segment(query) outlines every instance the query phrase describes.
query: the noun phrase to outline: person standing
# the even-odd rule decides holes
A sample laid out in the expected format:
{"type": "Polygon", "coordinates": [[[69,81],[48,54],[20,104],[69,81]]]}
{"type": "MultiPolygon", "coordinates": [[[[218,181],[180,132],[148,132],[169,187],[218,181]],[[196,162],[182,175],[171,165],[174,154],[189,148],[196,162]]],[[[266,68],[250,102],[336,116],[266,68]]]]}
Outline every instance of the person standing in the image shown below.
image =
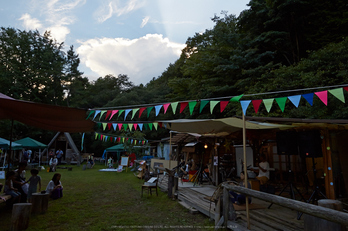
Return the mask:
{"type": "Polygon", "coordinates": [[[49,163],[51,171],[53,172],[56,171],[56,167],[58,163],[58,161],[55,155],[53,158],[51,158],[49,163]]]}
{"type": "Polygon", "coordinates": [[[16,174],[13,180],[13,187],[16,188],[21,195],[21,203],[26,203],[27,201],[27,190],[29,185],[25,182],[26,179],[25,172],[26,174],[25,169],[27,165],[27,162],[20,162],[19,165],[18,169],[16,170],[15,171],[16,174]]]}
{"type": "Polygon", "coordinates": [[[60,149],[56,151],[56,156],[58,160],[58,165],[62,164],[61,163],[61,159],[63,155],[63,151],[60,149]]]}
{"type": "Polygon", "coordinates": [[[28,192],[28,200],[30,204],[31,202],[31,198],[32,194],[37,192],[37,187],[39,184],[39,191],[41,191],[41,177],[37,174],[40,172],[36,169],[31,169],[31,175],[32,175],[27,182],[27,183],[30,182],[28,192]]]}

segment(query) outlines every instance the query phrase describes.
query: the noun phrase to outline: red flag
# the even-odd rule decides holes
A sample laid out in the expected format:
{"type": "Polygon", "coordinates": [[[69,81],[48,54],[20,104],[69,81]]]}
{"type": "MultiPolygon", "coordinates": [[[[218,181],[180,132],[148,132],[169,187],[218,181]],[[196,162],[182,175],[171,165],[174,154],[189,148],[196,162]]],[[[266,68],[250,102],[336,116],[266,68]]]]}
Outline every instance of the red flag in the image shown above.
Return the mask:
{"type": "Polygon", "coordinates": [[[259,107],[262,102],[262,100],[252,100],[252,102],[256,115],[258,113],[259,107]]]}
{"type": "Polygon", "coordinates": [[[220,101],[220,112],[223,112],[225,108],[229,102],[230,101],[220,101]]]}
{"type": "Polygon", "coordinates": [[[112,123],[108,123],[107,126],[110,131],[112,124],[112,123]]]}
{"type": "Polygon", "coordinates": [[[182,112],[188,104],[188,102],[180,102],[180,113],[182,113],[182,112]]]}
{"type": "Polygon", "coordinates": [[[140,119],[141,115],[146,108],[147,107],[142,107],[144,108],[140,108],[139,111],[139,117],[140,119]]]}

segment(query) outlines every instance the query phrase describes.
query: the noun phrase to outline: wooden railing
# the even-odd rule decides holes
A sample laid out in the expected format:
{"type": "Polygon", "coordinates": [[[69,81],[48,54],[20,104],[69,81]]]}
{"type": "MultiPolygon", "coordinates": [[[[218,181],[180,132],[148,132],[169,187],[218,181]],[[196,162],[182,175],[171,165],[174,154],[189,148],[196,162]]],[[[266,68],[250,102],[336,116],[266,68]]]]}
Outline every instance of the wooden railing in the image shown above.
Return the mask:
{"type": "Polygon", "coordinates": [[[228,219],[229,213],[232,214],[232,217],[236,217],[236,215],[233,206],[229,206],[230,201],[229,196],[229,192],[230,190],[265,201],[266,201],[291,209],[313,216],[344,225],[344,226],[348,226],[348,213],[322,207],[308,203],[303,202],[292,199],[285,198],[280,196],[270,194],[246,188],[229,184],[227,183],[222,183],[223,191],[223,212],[221,217],[216,217],[216,224],[227,226],[228,219]]]}

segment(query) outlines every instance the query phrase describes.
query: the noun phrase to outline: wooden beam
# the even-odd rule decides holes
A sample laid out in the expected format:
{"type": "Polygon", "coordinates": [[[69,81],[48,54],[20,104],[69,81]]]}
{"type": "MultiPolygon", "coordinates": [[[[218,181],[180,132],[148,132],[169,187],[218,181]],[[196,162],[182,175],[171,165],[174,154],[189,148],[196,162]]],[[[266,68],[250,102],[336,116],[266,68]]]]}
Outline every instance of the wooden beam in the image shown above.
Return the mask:
{"type": "Polygon", "coordinates": [[[348,227],[348,213],[346,213],[330,209],[307,203],[291,199],[290,199],[275,195],[261,192],[246,188],[238,186],[230,185],[224,182],[222,186],[228,190],[231,190],[250,196],[266,201],[279,205],[301,212],[317,217],[330,221],[342,224],[348,227]]]}

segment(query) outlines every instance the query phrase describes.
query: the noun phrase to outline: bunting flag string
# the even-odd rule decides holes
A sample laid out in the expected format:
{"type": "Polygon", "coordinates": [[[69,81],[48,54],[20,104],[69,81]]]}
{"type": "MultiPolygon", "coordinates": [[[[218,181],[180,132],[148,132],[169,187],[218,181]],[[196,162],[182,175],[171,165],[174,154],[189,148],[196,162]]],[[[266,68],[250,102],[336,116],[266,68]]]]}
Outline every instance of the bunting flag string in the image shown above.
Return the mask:
{"type": "MultiPolygon", "coordinates": [[[[144,145],[148,143],[148,140],[139,139],[132,137],[127,137],[117,136],[107,135],[96,132],[95,133],[95,140],[100,140],[104,142],[111,141],[109,142],[119,143],[123,143],[138,144],[144,145]]],[[[84,136],[83,137],[84,139],[84,136]]]]}
{"type": "MultiPolygon", "coordinates": [[[[169,106],[171,106],[173,115],[174,115],[179,104],[179,113],[183,113],[184,109],[188,106],[190,115],[192,115],[198,102],[200,103],[199,109],[199,113],[201,113],[206,105],[209,105],[210,109],[210,113],[213,114],[214,108],[220,103],[220,113],[224,111],[229,102],[239,102],[241,105],[243,113],[246,113],[251,101],[254,108],[255,113],[257,114],[262,103],[263,103],[268,113],[270,112],[273,106],[273,102],[275,101],[279,107],[282,112],[284,112],[286,104],[288,100],[298,109],[301,98],[303,98],[308,102],[310,106],[313,106],[314,95],[316,95],[324,105],[328,106],[328,92],[333,96],[345,104],[344,90],[348,92],[348,86],[343,87],[299,95],[295,95],[284,97],[280,97],[263,99],[241,100],[242,97],[245,97],[244,94],[238,96],[232,97],[229,101],[207,100],[199,100],[191,101],[175,102],[163,104],[156,105],[148,107],[144,107],[132,109],[116,110],[90,110],[86,119],[92,118],[92,114],[94,122],[96,118],[99,114],[99,120],[102,120],[103,115],[106,113],[105,120],[111,120],[115,114],[118,114],[118,118],[125,111],[124,119],[125,121],[128,114],[132,111],[131,119],[133,120],[137,112],[139,119],[145,110],[147,111],[147,118],[149,118],[151,110],[154,108],[156,117],[158,116],[163,106],[163,114],[167,113],[169,106]]],[[[137,125],[141,131],[142,130],[142,126],[137,125]]],[[[166,124],[163,125],[166,127],[166,124]]],[[[103,126],[105,131],[104,124],[103,126]]]]}
{"type": "Polygon", "coordinates": [[[117,131],[117,128],[120,132],[122,129],[126,131],[128,128],[131,132],[134,128],[134,132],[135,131],[139,128],[140,131],[142,131],[144,126],[145,130],[147,127],[149,130],[153,130],[151,129],[154,128],[158,131],[158,127],[161,128],[165,127],[165,129],[167,125],[166,123],[156,122],[149,122],[144,124],[146,125],[145,127],[143,123],[113,123],[97,122],[97,127],[98,129],[101,125],[104,132],[106,129],[110,130],[113,128],[114,131],[117,131]]]}

